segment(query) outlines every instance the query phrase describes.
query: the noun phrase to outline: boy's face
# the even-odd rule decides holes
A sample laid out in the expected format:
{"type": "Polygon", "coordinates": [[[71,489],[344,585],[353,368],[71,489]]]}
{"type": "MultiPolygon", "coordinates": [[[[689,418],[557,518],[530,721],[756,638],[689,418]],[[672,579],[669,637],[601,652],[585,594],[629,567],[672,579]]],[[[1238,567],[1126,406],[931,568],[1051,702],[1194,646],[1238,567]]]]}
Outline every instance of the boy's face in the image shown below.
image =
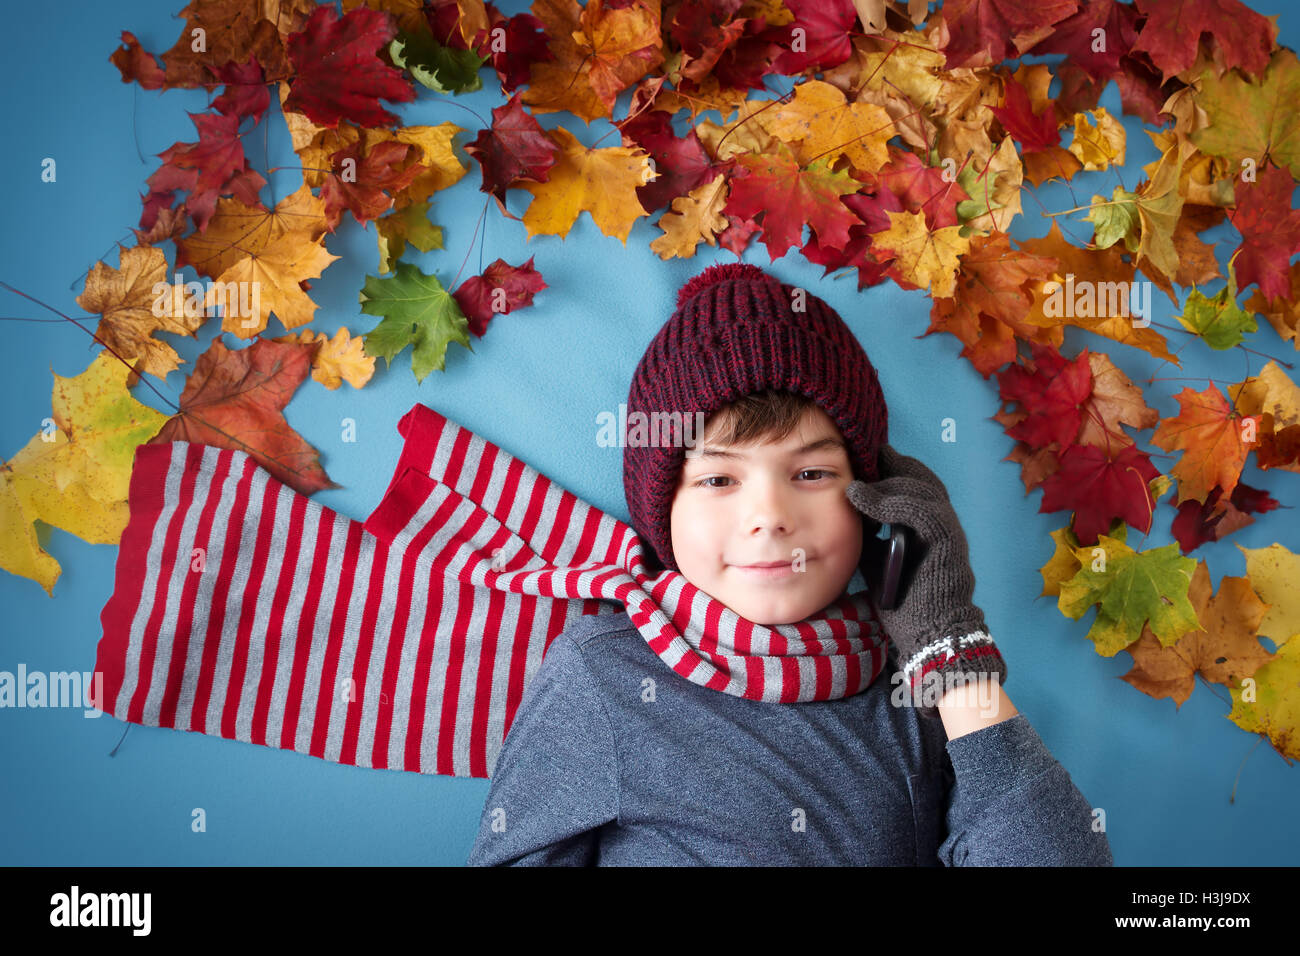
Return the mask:
{"type": "Polygon", "coordinates": [[[822,409],[810,409],[789,436],[781,441],[723,447],[710,439],[710,430],[686,457],[671,508],[670,534],[677,565],[688,581],[753,623],[767,625],[791,624],[808,618],[843,596],[857,567],[863,546],[862,518],[846,497],[846,488],[854,477],[839,428],[822,409]],[[775,562],[778,567],[759,570],[750,566],[775,562]]]}

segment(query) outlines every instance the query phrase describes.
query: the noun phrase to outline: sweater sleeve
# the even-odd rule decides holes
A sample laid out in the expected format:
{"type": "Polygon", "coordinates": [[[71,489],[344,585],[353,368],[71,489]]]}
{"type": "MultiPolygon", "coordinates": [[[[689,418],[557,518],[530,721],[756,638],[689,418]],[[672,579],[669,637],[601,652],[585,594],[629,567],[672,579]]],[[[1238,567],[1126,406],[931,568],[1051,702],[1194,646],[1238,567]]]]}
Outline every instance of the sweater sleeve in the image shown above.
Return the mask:
{"type": "Polygon", "coordinates": [[[613,731],[593,673],[577,643],[565,632],[553,639],[536,674],[529,683],[494,766],[489,791],[468,865],[593,865],[598,857],[600,827],[618,818],[619,780],[613,731]]]}
{"type": "Polygon", "coordinates": [[[946,866],[1113,866],[1113,861],[1106,833],[1094,829],[1092,808],[1060,763],[1053,757],[1024,714],[1019,715],[946,742],[953,774],[946,815],[947,835],[938,853],[946,866]]]}

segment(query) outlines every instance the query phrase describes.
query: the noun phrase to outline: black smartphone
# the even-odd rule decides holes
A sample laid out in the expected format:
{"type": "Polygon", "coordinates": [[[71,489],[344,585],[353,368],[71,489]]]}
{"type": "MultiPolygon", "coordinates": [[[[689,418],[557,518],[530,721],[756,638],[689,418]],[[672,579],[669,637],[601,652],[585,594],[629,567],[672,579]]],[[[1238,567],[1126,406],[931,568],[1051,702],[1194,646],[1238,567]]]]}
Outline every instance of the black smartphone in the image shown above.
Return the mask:
{"type": "Polygon", "coordinates": [[[897,606],[906,587],[903,577],[905,563],[908,555],[908,532],[903,526],[881,525],[867,520],[864,544],[864,559],[862,563],[865,579],[878,607],[891,610],[897,606]]]}

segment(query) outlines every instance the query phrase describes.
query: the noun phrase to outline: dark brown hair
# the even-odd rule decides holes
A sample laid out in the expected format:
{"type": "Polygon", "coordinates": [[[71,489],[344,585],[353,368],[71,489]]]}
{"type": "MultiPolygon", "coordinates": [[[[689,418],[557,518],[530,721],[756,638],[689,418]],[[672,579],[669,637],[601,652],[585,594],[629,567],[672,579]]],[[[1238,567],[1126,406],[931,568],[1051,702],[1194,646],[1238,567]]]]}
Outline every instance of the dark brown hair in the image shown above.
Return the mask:
{"type": "Polygon", "coordinates": [[[744,445],[764,440],[781,441],[793,432],[810,409],[821,409],[817,402],[807,396],[788,391],[769,388],[746,395],[720,408],[708,417],[704,434],[710,434],[710,440],[726,446],[735,444],[744,445]],[[713,434],[710,430],[715,428],[717,432],[713,434]]]}

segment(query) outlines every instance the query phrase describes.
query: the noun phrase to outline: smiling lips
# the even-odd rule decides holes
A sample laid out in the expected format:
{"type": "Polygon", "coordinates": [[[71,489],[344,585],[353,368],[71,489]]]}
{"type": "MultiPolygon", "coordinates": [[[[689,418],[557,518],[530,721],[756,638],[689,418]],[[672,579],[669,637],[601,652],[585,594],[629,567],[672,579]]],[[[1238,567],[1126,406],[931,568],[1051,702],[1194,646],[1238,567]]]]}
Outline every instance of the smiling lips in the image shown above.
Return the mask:
{"type": "Polygon", "coordinates": [[[793,574],[793,563],[789,560],[783,561],[765,562],[749,565],[736,565],[737,569],[749,575],[761,578],[778,578],[793,574]]]}

